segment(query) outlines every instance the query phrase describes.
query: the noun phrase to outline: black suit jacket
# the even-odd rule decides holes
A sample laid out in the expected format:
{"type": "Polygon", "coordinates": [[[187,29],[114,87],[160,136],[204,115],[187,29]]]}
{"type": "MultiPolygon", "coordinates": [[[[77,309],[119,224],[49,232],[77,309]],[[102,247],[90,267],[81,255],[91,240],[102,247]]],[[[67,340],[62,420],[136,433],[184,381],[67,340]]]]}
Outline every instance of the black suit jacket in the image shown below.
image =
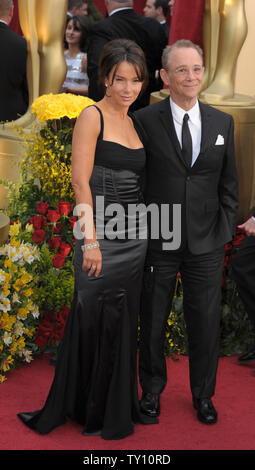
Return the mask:
{"type": "Polygon", "coordinates": [[[98,66],[101,53],[105,44],[111,40],[118,38],[123,38],[135,41],[143,50],[146,58],[149,75],[149,84],[145,93],[136,101],[136,105],[131,108],[133,109],[148,105],[150,97],[150,93],[158,89],[158,83],[155,77],[155,71],[161,68],[161,60],[162,52],[167,43],[163,27],[155,20],[150,18],[146,18],[138,14],[132,9],[124,9],[93,25],[91,30],[88,48],[87,70],[89,79],[89,97],[97,101],[104,96],[104,91],[98,84],[98,66]]]}
{"type": "Polygon", "coordinates": [[[0,22],[0,121],[8,121],[15,120],[26,112],[28,105],[28,92],[26,76],[26,69],[27,51],[26,40],[12,31],[6,24],[0,22]]]}
{"type": "MultiPolygon", "coordinates": [[[[182,156],[181,149],[175,130],[169,101],[167,97],[166,99],[138,111],[134,114],[142,125],[147,135],[147,164],[145,197],[146,203],[169,204],[170,230],[171,228],[172,204],[182,204],[182,235],[190,250],[194,254],[201,254],[215,250],[231,240],[236,230],[238,203],[238,187],[234,148],[233,117],[199,101],[202,123],[202,133],[200,154],[192,167],[187,166],[182,156]],[[215,145],[219,135],[223,137],[224,145],[215,145]]],[[[161,253],[162,247],[162,239],[149,241],[149,247],[161,253]]]]}
{"type": "Polygon", "coordinates": [[[161,23],[161,27],[162,27],[166,36],[167,41],[167,43],[169,39],[170,29],[169,25],[166,23],[161,23]]]}

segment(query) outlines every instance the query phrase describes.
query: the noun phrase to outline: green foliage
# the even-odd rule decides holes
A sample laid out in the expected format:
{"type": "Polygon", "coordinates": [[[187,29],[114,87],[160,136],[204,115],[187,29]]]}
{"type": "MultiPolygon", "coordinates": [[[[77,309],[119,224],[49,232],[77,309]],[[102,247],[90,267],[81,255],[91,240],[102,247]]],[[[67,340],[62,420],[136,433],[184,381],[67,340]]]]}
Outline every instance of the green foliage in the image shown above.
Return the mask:
{"type": "MultiPolygon", "coordinates": [[[[242,302],[238,294],[237,287],[232,275],[231,264],[225,272],[225,281],[222,287],[221,316],[220,331],[220,355],[223,356],[237,354],[247,349],[255,340],[255,333],[254,328],[249,319],[242,302]]],[[[172,310],[169,317],[166,329],[165,354],[168,356],[179,354],[188,354],[188,342],[187,333],[183,310],[183,295],[181,283],[181,278],[177,282],[176,294],[173,300],[172,310]]]]}
{"type": "Polygon", "coordinates": [[[45,311],[43,310],[58,312],[62,306],[70,307],[72,301],[74,288],[73,263],[71,257],[65,264],[65,269],[58,269],[53,266],[53,254],[50,250],[48,245],[44,243],[41,248],[40,264],[38,270],[38,274],[40,278],[40,282],[35,291],[36,300],[38,305],[40,305],[40,311],[45,311]]]}
{"type": "Polygon", "coordinates": [[[165,354],[173,356],[177,354],[187,354],[187,334],[183,311],[183,293],[181,279],[177,277],[175,292],[172,304],[172,309],[170,313],[166,327],[165,350],[165,354]]]}
{"type": "Polygon", "coordinates": [[[17,189],[15,185],[11,189],[9,193],[9,203],[7,212],[11,217],[12,221],[19,221],[23,224],[29,221],[30,216],[31,218],[31,213],[36,213],[36,204],[39,199],[40,195],[40,190],[38,186],[32,179],[27,181],[25,180],[17,189]]]}
{"type": "Polygon", "coordinates": [[[221,318],[221,355],[230,355],[241,352],[247,349],[250,344],[255,341],[255,335],[254,328],[250,321],[239,296],[235,282],[232,276],[232,271],[230,266],[222,291],[221,318]]]}

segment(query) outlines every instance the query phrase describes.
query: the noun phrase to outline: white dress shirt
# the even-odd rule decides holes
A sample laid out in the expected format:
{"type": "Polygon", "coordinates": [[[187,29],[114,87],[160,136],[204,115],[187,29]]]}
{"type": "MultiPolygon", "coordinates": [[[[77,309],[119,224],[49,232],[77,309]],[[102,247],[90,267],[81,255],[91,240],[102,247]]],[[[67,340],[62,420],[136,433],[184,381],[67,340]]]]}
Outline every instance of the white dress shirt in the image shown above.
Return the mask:
{"type": "Polygon", "coordinates": [[[181,108],[175,103],[173,101],[170,96],[170,105],[172,113],[175,128],[178,139],[182,148],[182,130],[183,118],[186,113],[189,114],[189,118],[188,123],[192,139],[192,150],[193,148],[192,157],[192,166],[193,166],[200,152],[201,140],[201,117],[199,105],[198,100],[196,103],[190,110],[186,111],[181,108]]]}
{"type": "Polygon", "coordinates": [[[8,23],[3,20],[0,19],[0,22],[6,24],[8,27],[8,23]]]}

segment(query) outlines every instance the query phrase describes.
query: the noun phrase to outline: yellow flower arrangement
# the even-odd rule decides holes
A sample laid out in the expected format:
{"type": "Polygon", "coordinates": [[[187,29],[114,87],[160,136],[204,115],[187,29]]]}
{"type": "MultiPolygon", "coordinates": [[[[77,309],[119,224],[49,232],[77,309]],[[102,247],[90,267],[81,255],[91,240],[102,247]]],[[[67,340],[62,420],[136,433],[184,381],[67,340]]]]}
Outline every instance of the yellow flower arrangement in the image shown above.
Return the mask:
{"type": "Polygon", "coordinates": [[[39,97],[33,102],[32,107],[32,112],[36,114],[37,118],[41,121],[60,119],[64,117],[71,119],[77,118],[83,109],[90,105],[91,105],[95,102],[89,98],[83,96],[66,93],[58,94],[54,94],[50,93],[39,97]]]}
{"type": "Polygon", "coordinates": [[[36,267],[40,260],[40,253],[38,247],[30,243],[26,243],[22,240],[21,223],[11,225],[9,233],[10,238],[8,243],[0,247],[0,384],[6,380],[5,373],[9,371],[16,366],[22,361],[31,362],[33,354],[32,339],[38,326],[39,313],[39,309],[33,300],[34,290],[36,286],[37,278],[35,271],[36,267]]]}
{"type": "MultiPolygon", "coordinates": [[[[32,129],[30,135],[23,135],[24,144],[26,149],[26,156],[21,166],[21,174],[27,175],[27,168],[29,168],[29,178],[35,181],[47,201],[53,205],[60,200],[73,200],[73,191],[71,183],[71,158],[72,136],[74,121],[79,115],[83,109],[93,104],[95,102],[87,97],[70,94],[54,94],[50,93],[39,97],[32,104],[32,111],[41,123],[32,129]]],[[[24,213],[28,208],[25,203],[23,210],[24,213]]],[[[12,194],[10,194],[10,201],[13,202],[12,194]]]]}

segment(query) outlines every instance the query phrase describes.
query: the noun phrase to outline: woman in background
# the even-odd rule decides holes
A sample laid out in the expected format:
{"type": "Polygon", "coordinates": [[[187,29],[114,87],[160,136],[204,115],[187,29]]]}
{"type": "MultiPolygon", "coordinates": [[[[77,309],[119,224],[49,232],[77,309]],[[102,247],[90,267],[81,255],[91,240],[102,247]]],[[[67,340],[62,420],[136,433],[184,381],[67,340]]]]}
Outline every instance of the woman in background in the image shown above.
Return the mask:
{"type": "Polygon", "coordinates": [[[87,96],[88,92],[87,58],[87,47],[90,24],[89,20],[84,16],[73,16],[67,20],[65,36],[65,40],[67,47],[64,54],[67,66],[67,74],[61,90],[61,92],[72,93],[87,96]]]}

